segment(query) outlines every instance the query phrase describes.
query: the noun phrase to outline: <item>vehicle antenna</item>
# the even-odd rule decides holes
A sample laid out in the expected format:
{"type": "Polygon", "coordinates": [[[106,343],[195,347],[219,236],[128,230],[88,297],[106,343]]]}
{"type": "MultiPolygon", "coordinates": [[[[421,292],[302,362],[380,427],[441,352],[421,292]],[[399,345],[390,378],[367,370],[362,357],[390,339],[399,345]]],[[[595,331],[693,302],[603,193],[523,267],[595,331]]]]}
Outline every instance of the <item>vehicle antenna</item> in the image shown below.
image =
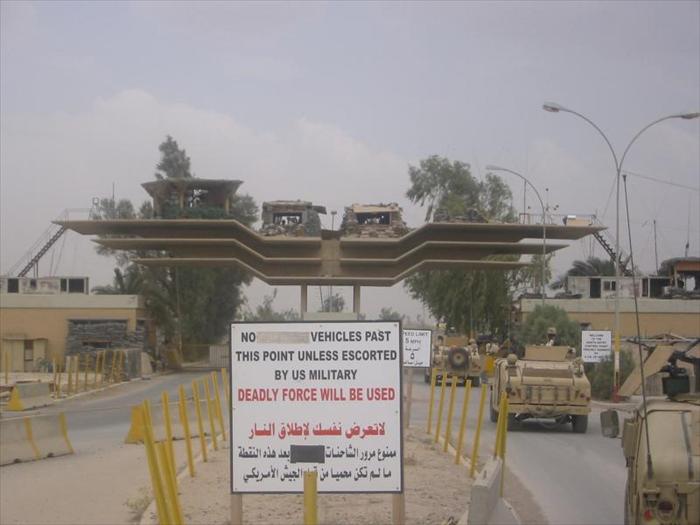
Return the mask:
{"type": "Polygon", "coordinates": [[[627,189],[627,175],[623,174],[626,213],[631,265],[632,270],[633,290],[633,294],[635,309],[635,313],[637,336],[636,341],[638,348],[638,355],[640,364],[641,386],[644,415],[645,434],[647,455],[647,479],[653,479],[653,469],[649,433],[647,411],[646,391],[645,387],[644,362],[642,352],[640,321],[637,295],[636,290],[637,290],[636,277],[634,269],[635,267],[633,255],[631,229],[628,194],[627,189]]]}

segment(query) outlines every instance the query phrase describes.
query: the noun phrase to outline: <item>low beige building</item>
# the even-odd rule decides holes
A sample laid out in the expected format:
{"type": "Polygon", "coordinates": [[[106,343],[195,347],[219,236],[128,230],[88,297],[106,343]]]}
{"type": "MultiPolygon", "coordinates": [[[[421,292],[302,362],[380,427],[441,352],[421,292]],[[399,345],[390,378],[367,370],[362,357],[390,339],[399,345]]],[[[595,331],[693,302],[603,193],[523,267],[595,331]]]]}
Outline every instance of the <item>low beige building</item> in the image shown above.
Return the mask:
{"type": "Polygon", "coordinates": [[[67,278],[54,277],[44,278],[16,278],[0,277],[0,366],[3,370],[8,360],[12,371],[34,371],[40,369],[43,364],[54,359],[61,360],[65,354],[107,348],[144,347],[148,339],[148,322],[143,298],[136,295],[92,295],[87,292],[87,278],[84,286],[75,286],[71,292],[68,286],[62,286],[62,280],[68,283],[67,278]]]}

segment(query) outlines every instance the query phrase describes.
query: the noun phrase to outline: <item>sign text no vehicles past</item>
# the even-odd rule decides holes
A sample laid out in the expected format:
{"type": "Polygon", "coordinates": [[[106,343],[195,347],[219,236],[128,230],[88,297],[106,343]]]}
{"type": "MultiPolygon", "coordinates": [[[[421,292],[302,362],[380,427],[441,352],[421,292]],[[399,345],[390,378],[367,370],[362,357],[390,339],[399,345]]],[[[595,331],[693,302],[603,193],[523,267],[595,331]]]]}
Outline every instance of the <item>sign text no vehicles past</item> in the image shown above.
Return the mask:
{"type": "Polygon", "coordinates": [[[317,470],[319,492],[401,492],[403,486],[402,471],[401,378],[401,331],[399,322],[295,322],[291,323],[236,323],[231,326],[232,454],[231,486],[234,493],[303,492],[303,470],[317,470]],[[315,464],[295,462],[289,454],[293,450],[324,450],[324,462],[315,464]]]}

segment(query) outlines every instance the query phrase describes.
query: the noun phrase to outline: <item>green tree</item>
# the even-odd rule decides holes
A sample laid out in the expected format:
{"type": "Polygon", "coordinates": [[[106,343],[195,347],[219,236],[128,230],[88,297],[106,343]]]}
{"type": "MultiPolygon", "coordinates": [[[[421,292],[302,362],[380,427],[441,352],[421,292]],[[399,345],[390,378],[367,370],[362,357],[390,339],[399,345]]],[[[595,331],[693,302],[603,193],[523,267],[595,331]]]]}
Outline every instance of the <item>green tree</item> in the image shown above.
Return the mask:
{"type": "Polygon", "coordinates": [[[615,276],[615,266],[614,261],[595,257],[588,257],[585,261],[579,260],[575,260],[569,270],[552,283],[552,288],[560,288],[564,287],[568,276],[615,276]]]}
{"type": "Polygon", "coordinates": [[[384,321],[404,321],[406,318],[406,316],[401,314],[397,311],[390,307],[382,307],[379,314],[378,319],[384,321]]]}
{"type": "MultiPolygon", "coordinates": [[[[184,343],[208,343],[218,340],[226,334],[228,326],[245,301],[239,287],[250,282],[250,276],[240,270],[227,268],[165,267],[150,267],[140,268],[129,262],[131,257],[146,255],[138,252],[120,252],[117,257],[119,274],[123,276],[138,275],[139,293],[144,296],[149,313],[164,333],[166,341],[176,340],[179,331],[184,343]]],[[[235,219],[249,226],[257,219],[257,206],[249,195],[240,195],[235,199],[228,214],[221,208],[188,208],[189,213],[182,213],[172,206],[163,218],[173,218],[197,216],[222,219],[235,219]]],[[[159,147],[161,158],[157,165],[156,179],[192,177],[190,159],[173,138],[169,135],[159,147]]],[[[96,215],[96,219],[117,218],[153,219],[153,209],[150,203],[143,203],[137,215],[129,201],[120,201],[116,204],[103,200],[96,215]]],[[[121,290],[116,272],[112,287],[104,287],[107,292],[121,290]]],[[[97,250],[103,254],[112,255],[111,251],[97,250]]]]}
{"type": "MultiPolygon", "coordinates": [[[[466,271],[462,270],[442,270],[417,273],[407,279],[405,285],[412,297],[422,302],[434,317],[460,332],[465,333],[471,330],[482,332],[505,333],[509,322],[512,290],[523,278],[519,272],[495,270],[466,271]]],[[[418,166],[409,166],[411,186],[406,194],[411,201],[426,208],[426,222],[446,214],[452,216],[468,216],[472,211],[489,220],[501,222],[515,222],[516,214],[511,205],[512,195],[508,186],[500,177],[489,173],[481,182],[472,175],[468,164],[436,156],[432,156],[419,162],[418,166]]],[[[500,256],[492,259],[508,261],[517,260],[517,256],[500,256]]]]}
{"type": "Polygon", "coordinates": [[[246,311],[243,315],[243,320],[248,321],[273,321],[277,322],[292,321],[299,320],[299,313],[293,309],[278,311],[274,309],[273,304],[277,296],[277,289],[275,288],[272,295],[266,295],[263,300],[262,304],[257,306],[255,311],[246,311]]]}
{"type": "Polygon", "coordinates": [[[547,339],[547,331],[549,327],[555,327],[557,331],[557,336],[559,340],[559,344],[579,348],[581,337],[581,326],[575,321],[570,319],[564,310],[552,305],[537,305],[533,311],[527,318],[520,328],[517,335],[517,340],[522,344],[544,344],[547,339]]]}
{"type": "Polygon", "coordinates": [[[323,298],[322,305],[322,312],[342,312],[345,307],[345,300],[342,295],[338,293],[327,295],[327,296],[323,298]]]}

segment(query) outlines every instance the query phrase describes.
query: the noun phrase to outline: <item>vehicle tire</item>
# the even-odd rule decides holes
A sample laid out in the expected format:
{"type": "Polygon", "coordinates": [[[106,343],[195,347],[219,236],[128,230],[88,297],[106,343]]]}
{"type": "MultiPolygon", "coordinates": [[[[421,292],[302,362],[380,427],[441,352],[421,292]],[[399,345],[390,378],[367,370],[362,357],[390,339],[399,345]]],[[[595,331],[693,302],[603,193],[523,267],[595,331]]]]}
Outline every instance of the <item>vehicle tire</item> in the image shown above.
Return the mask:
{"type": "Polygon", "coordinates": [[[572,428],[574,433],[586,433],[588,424],[588,415],[577,415],[572,417],[572,428]]]}
{"type": "Polygon", "coordinates": [[[447,358],[450,365],[453,369],[459,370],[467,368],[469,363],[469,354],[465,348],[457,347],[452,347],[448,352],[447,358]]]}
{"type": "Polygon", "coordinates": [[[510,431],[519,430],[521,427],[521,423],[520,421],[516,419],[516,414],[508,414],[507,419],[507,430],[510,431]]]}
{"type": "Polygon", "coordinates": [[[471,383],[472,387],[479,387],[480,385],[480,379],[477,375],[477,377],[472,377],[471,380],[472,381],[471,383]]]}

